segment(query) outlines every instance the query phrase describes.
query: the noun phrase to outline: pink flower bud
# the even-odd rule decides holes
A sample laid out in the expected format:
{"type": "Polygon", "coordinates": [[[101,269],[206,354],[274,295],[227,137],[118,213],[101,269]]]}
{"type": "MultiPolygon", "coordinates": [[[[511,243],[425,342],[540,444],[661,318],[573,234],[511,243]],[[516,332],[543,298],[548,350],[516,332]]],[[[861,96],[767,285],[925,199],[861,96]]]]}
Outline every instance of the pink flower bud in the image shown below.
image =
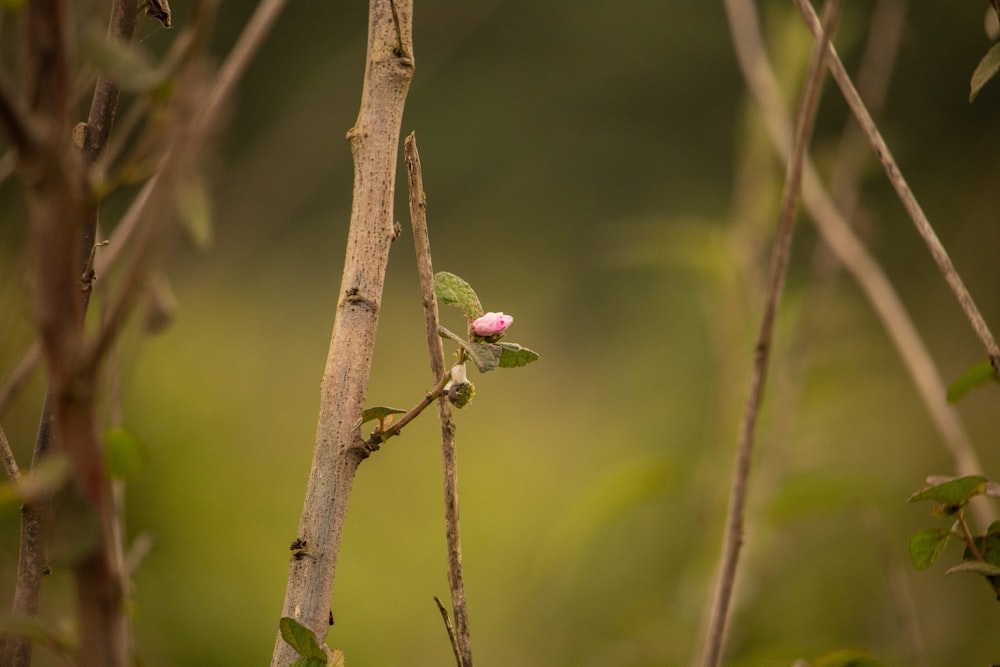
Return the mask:
{"type": "Polygon", "coordinates": [[[507,329],[513,322],[513,317],[502,312],[488,312],[472,322],[471,329],[475,335],[486,337],[495,335],[500,333],[507,329]]]}

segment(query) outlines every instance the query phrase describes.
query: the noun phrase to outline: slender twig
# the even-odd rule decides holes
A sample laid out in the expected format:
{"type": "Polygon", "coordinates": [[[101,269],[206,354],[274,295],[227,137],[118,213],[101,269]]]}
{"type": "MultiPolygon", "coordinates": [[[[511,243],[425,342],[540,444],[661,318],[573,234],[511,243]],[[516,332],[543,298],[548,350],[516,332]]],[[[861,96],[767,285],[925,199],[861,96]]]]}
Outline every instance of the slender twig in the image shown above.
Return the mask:
{"type": "MultiPolygon", "coordinates": [[[[946,402],[945,386],[929,352],[900,298],[882,268],[860,240],[825,189],[814,167],[807,162],[803,184],[803,203],[824,240],[864,293],[903,362],[934,425],[955,461],[956,471],[962,475],[980,474],[982,468],[970,439],[955,408],[946,402]]],[[[751,0],[726,0],[725,5],[737,59],[750,93],[761,110],[766,129],[779,153],[786,156],[790,153],[791,126],[777,80],[763,44],[757,13],[751,0]]],[[[996,512],[993,504],[982,503],[973,506],[980,520],[987,525],[996,512]]]]}
{"type": "Polygon", "coordinates": [[[3,428],[0,424],[0,462],[3,466],[9,480],[15,483],[20,477],[21,473],[3,428]]]}
{"type": "Polygon", "coordinates": [[[402,429],[414,419],[437,398],[442,395],[442,391],[450,377],[450,373],[444,373],[433,389],[425,394],[423,398],[412,408],[390,426],[384,429],[376,429],[366,442],[367,447],[373,450],[390,438],[399,435],[402,429]]]}
{"type": "MultiPolygon", "coordinates": [[[[827,43],[827,64],[843,95],[880,160],[890,182],[950,288],[980,341],[996,373],[1000,376],[1000,349],[988,326],[930,223],[902,175],[892,154],[858,93],[832,44],[827,43]]],[[[808,0],[794,0],[811,32],[818,40],[821,33],[820,22],[808,0]]]]}
{"type": "MultiPolygon", "coordinates": [[[[444,472],[445,520],[448,555],[448,574],[456,626],[458,667],[472,667],[473,660],[469,622],[463,574],[459,516],[457,453],[455,442],[455,427],[451,417],[451,410],[446,396],[438,398],[444,472]]],[[[434,277],[426,215],[426,197],[423,187],[420,161],[414,133],[405,139],[404,152],[408,174],[410,214],[425,316],[427,341],[432,375],[438,377],[444,374],[445,361],[442,340],[438,333],[439,325],[437,301],[434,289],[434,277]]]]}
{"type": "Polygon", "coordinates": [[[812,134],[822,86],[824,50],[821,46],[828,42],[830,32],[839,15],[839,0],[831,0],[827,3],[820,46],[813,51],[796,125],[792,151],[787,164],[785,183],[775,238],[763,316],[756,344],[750,390],[742,423],[732,484],[724,548],[703,663],[707,667],[720,665],[725,645],[726,629],[742,544],[747,492],[757,421],[762,405],[777,313],[786,280],[806,152],[812,134]]]}
{"type": "Polygon", "coordinates": [[[462,667],[462,662],[461,653],[458,645],[453,623],[447,610],[439,598],[434,596],[434,600],[442,617],[458,667],[462,667]]]}

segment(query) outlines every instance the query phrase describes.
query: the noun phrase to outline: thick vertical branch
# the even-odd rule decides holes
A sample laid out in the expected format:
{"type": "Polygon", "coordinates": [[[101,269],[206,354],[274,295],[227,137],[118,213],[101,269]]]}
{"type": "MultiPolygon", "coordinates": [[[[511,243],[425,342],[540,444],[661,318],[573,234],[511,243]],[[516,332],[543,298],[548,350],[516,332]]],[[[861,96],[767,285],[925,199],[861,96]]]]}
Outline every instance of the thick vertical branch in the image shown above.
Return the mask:
{"type": "MultiPolygon", "coordinates": [[[[414,67],[412,44],[412,0],[370,0],[367,60],[359,118],[348,134],[355,166],[351,219],[337,311],[321,387],[321,401],[315,447],[297,539],[304,546],[291,561],[282,615],[294,618],[322,638],[328,630],[329,605],[351,485],[358,465],[368,454],[354,425],[364,408],[390,244],[394,237],[393,200],[401,118],[414,67]]],[[[296,657],[295,651],[277,636],[271,665],[289,665],[296,657]]]]}
{"type": "MultiPolygon", "coordinates": [[[[75,160],[69,145],[70,104],[67,91],[68,67],[64,50],[65,11],[54,3],[47,8],[36,2],[27,22],[28,63],[35,76],[33,100],[36,110],[48,109],[51,114],[49,145],[40,154],[51,153],[52,171],[38,181],[61,184],[59,193],[29,195],[37,210],[45,205],[38,196],[55,196],[66,206],[57,218],[44,221],[50,214],[35,217],[38,275],[52,273],[56,283],[48,283],[35,302],[46,317],[41,322],[43,337],[48,330],[49,344],[45,346],[52,374],[42,408],[32,464],[44,459],[52,445],[54,408],[68,419],[73,414],[74,435],[68,440],[78,472],[85,476],[103,517],[104,549],[77,572],[79,595],[90,600],[81,604],[81,622],[93,636],[85,638],[85,649],[101,658],[112,652],[124,660],[128,650],[128,624],[121,595],[122,546],[112,525],[116,519],[109,500],[97,491],[107,483],[94,465],[103,467],[92,396],[93,376],[81,383],[90,387],[85,396],[66,396],[75,391],[65,386],[81,379],[73,378],[82,342],[82,324],[91,291],[77,287],[88,270],[96,237],[97,209],[85,199],[86,170],[96,162],[107,143],[119,99],[119,85],[104,77],[98,78],[85,134],[82,163],[75,160]],[[56,334],[73,338],[73,351],[52,348],[56,334]],[[49,308],[64,309],[70,320],[53,319],[49,308]],[[61,239],[54,248],[46,248],[46,235],[61,239]],[[114,644],[95,649],[100,634],[114,644]],[[55,365],[53,354],[61,356],[55,365]],[[59,153],[69,153],[60,160],[59,153]]],[[[36,501],[22,506],[18,571],[12,610],[15,615],[36,615],[44,576],[49,569],[43,543],[49,509],[47,501],[36,501]]],[[[130,42],[136,21],[137,4],[130,0],[114,0],[107,38],[130,42]]],[[[26,638],[8,637],[2,656],[4,665],[28,665],[33,648],[26,638]]],[[[22,173],[31,173],[33,158],[29,152],[22,161],[22,173]]]]}
{"type": "MultiPolygon", "coordinates": [[[[448,560],[448,575],[455,620],[454,633],[448,628],[455,652],[458,667],[472,667],[472,648],[463,574],[459,514],[457,452],[455,441],[455,430],[447,397],[442,395],[438,397],[439,419],[441,428],[444,475],[445,519],[448,560]]],[[[426,198],[423,186],[420,162],[414,136],[412,132],[405,140],[405,155],[410,193],[410,213],[413,229],[418,271],[425,314],[426,331],[432,377],[439,378],[445,374],[445,361],[442,340],[438,333],[439,323],[437,302],[434,290],[434,277],[426,215],[426,198]]]]}

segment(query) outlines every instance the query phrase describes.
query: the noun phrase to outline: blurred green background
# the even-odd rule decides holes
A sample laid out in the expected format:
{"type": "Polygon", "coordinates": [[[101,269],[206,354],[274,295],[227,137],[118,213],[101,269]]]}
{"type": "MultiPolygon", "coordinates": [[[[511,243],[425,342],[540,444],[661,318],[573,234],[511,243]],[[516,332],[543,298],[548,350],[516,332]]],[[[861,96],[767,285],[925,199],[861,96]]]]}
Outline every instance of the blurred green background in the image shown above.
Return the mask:
{"type": "MultiPolygon", "coordinates": [[[[415,71],[402,132],[416,131],[423,164],[435,268],[460,274],[477,289],[485,307],[516,316],[508,337],[541,353],[537,364],[476,377],[477,399],[457,416],[463,544],[474,648],[479,665],[685,665],[696,659],[713,590],[731,474],[783,166],[766,145],[739,75],[721,2],[568,2],[416,0],[415,71]],[[750,194],[733,195],[741,173],[755,175],[750,194]]],[[[286,10],[240,88],[212,170],[216,242],[203,254],[181,244],[164,261],[179,307],[174,327],[150,340],[131,335],[121,351],[125,420],[149,446],[148,468],[128,489],[128,534],[150,536],[156,544],[135,578],[138,651],[145,665],[248,665],[268,663],[311,458],[321,376],[338,293],[350,205],[352,166],[345,134],[357,116],[365,51],[367,3],[296,0],[286,10]]],[[[894,350],[857,287],[845,275],[817,270],[817,236],[803,218],[778,335],[751,489],[747,539],[730,634],[729,665],[784,665],[840,647],[865,648],[892,664],[917,663],[904,621],[909,604],[915,609],[922,665],[1000,662],[1000,606],[976,577],[912,571],[906,554],[909,535],[938,522],[905,501],[926,476],[954,470],[894,350]]],[[[906,13],[904,35],[881,126],[903,170],[989,322],[1000,329],[999,82],[968,104],[968,77],[990,44],[982,27],[987,2],[914,2],[906,13]]],[[[440,448],[430,413],[364,463],[355,481],[333,596],[330,645],[344,649],[348,665],[448,665],[453,658],[432,596],[447,597],[440,448]]],[[[863,177],[864,235],[903,297],[946,378],[954,378],[984,355],[877,166],[869,163],[863,177]]],[[[395,210],[405,232],[392,249],[368,403],[409,407],[431,386],[402,175],[395,210]]],[[[0,183],[0,369],[10,369],[30,340],[23,224],[14,181],[0,183]]],[[[787,82],[800,81],[810,42],[789,2],[763,3],[766,35],[787,82]]],[[[988,386],[958,405],[989,476],[1000,477],[996,438],[998,389],[988,386]]],[[[34,436],[42,384],[38,378],[3,419],[8,436],[26,463],[34,436]]],[[[837,41],[850,68],[858,65],[873,3],[848,3],[837,41]]],[[[828,165],[845,121],[844,104],[827,87],[813,156],[828,165]]],[[[7,605],[16,563],[17,516],[0,517],[0,590],[7,605]]],[[[71,617],[70,577],[57,570],[46,585],[45,616],[64,625],[71,617]]],[[[214,48],[221,58],[247,20],[251,2],[222,5],[214,48]]],[[[146,48],[161,53],[175,36],[146,19],[136,33],[146,48]]],[[[190,3],[174,0],[175,23],[183,25],[190,3]]],[[[446,327],[461,328],[457,311],[444,313],[446,327]]]]}

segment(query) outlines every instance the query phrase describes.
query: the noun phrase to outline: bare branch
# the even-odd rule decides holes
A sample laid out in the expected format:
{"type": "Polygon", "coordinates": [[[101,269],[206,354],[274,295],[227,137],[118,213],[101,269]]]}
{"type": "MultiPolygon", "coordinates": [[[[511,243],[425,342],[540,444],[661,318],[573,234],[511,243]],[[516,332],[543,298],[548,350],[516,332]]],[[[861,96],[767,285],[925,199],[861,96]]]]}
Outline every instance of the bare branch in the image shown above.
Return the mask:
{"type": "MultiPolygon", "coordinates": [[[[842,93],[881,162],[889,180],[916,228],[974,330],[994,368],[994,372],[1000,375],[1000,349],[988,326],[930,223],[901,173],[896,162],[838,56],[833,44],[827,44],[828,66],[842,93]]],[[[794,0],[809,28],[818,39],[821,32],[819,19],[807,0],[794,0]]]]}
{"type": "Polygon", "coordinates": [[[747,492],[757,421],[762,405],[776,317],[786,279],[806,152],[812,133],[823,81],[825,45],[839,14],[839,0],[830,0],[826,5],[821,38],[813,51],[796,125],[792,150],[787,166],[785,187],[782,195],[780,215],[776,231],[763,317],[756,345],[752,380],[741,429],[732,484],[726,535],[716,594],[703,662],[706,667],[716,667],[721,664],[725,643],[726,629],[742,544],[747,492]]]}
{"type": "MultiPolygon", "coordinates": [[[[281,616],[293,618],[322,638],[328,631],[329,607],[350,491],[356,469],[367,453],[353,425],[364,409],[390,244],[395,237],[393,211],[394,185],[402,112],[413,72],[411,0],[371,0],[365,77],[358,120],[348,134],[355,166],[351,217],[338,306],[321,387],[321,404],[314,452],[297,539],[309,546],[307,557],[292,558],[281,616]]],[[[297,657],[294,650],[277,634],[271,665],[285,667],[297,657]]]]}
{"type": "Polygon", "coordinates": [[[0,462],[3,466],[9,480],[15,482],[19,479],[21,474],[14,455],[1,424],[0,427],[0,462]]]}
{"type": "MultiPolygon", "coordinates": [[[[459,514],[457,451],[455,443],[455,426],[452,420],[450,405],[444,395],[438,397],[439,416],[441,431],[444,478],[445,518],[449,582],[455,619],[456,635],[453,640],[459,667],[472,667],[473,661],[468,613],[463,574],[459,514]]],[[[438,306],[434,286],[434,275],[426,215],[426,195],[423,188],[421,166],[415,136],[412,132],[405,140],[404,153],[408,175],[410,216],[413,229],[418,272],[424,308],[428,349],[432,376],[441,378],[445,373],[444,348],[439,332],[438,306]]]]}
{"type": "MultiPolygon", "coordinates": [[[[962,475],[981,474],[982,467],[956,409],[945,401],[945,386],[930,354],[910,316],[882,268],[860,240],[825,189],[813,165],[807,162],[804,173],[803,202],[823,239],[862,290],[885,329],[912,379],[934,425],[955,461],[956,471],[962,475]]],[[[750,0],[726,0],[725,4],[738,62],[751,95],[761,110],[761,115],[773,143],[781,154],[787,156],[790,151],[791,126],[777,80],[763,44],[756,11],[750,0]]],[[[993,504],[978,504],[973,506],[985,526],[996,511],[993,504]]]]}

